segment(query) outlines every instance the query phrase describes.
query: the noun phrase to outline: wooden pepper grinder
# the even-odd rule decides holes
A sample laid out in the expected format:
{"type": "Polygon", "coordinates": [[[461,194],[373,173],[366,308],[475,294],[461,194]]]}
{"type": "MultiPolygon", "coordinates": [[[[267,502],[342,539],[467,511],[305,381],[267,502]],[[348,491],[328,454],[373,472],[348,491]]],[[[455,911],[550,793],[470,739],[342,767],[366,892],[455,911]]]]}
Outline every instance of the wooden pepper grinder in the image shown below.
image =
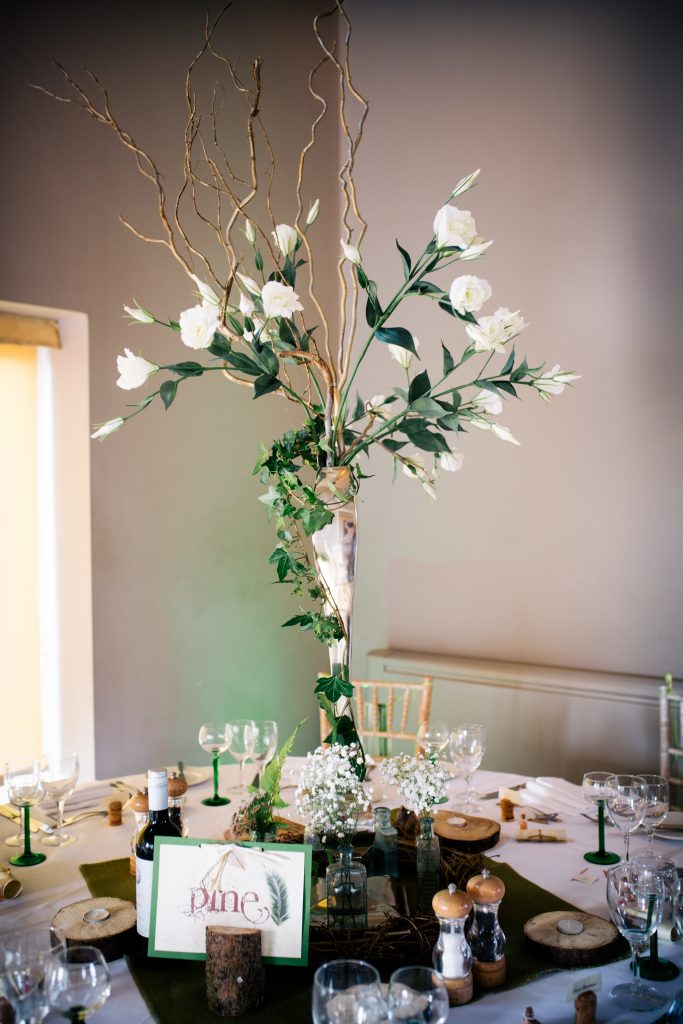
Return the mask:
{"type": "Polygon", "coordinates": [[[506,939],[498,920],[498,909],[505,893],[505,886],[501,879],[491,874],[488,869],[484,869],[480,875],[473,876],[467,883],[467,893],[472,899],[474,907],[473,922],[468,937],[473,957],[473,973],[475,982],[482,989],[497,988],[505,982],[506,972],[506,939]]]}
{"type": "Polygon", "coordinates": [[[135,848],[138,833],[146,822],[149,814],[149,803],[147,786],[143,790],[139,790],[134,796],[131,801],[130,806],[133,812],[135,821],[135,827],[131,839],[130,870],[130,874],[135,878],[136,872],[135,848]]]}
{"type": "Polygon", "coordinates": [[[185,797],[188,787],[184,774],[174,770],[169,772],[168,781],[168,795],[169,817],[175,823],[182,834],[183,834],[182,810],[185,802],[185,797]]]}
{"type": "Polygon", "coordinates": [[[432,907],[439,921],[440,929],[439,938],[433,952],[433,963],[436,970],[442,976],[449,994],[450,1005],[463,1005],[473,998],[472,953],[464,933],[465,923],[472,908],[472,901],[464,891],[459,891],[452,882],[447,889],[438,891],[433,898],[432,907]]]}

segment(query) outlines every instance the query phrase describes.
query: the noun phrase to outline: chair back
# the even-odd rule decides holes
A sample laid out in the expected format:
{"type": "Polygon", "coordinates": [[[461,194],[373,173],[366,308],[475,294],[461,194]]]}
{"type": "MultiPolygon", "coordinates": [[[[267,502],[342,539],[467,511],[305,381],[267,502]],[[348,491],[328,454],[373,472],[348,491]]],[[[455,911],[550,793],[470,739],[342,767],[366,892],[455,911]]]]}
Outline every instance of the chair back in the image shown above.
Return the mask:
{"type": "MultiPolygon", "coordinates": [[[[382,758],[397,752],[391,749],[393,741],[414,743],[416,753],[420,750],[417,735],[420,725],[429,721],[431,705],[433,681],[432,677],[424,677],[420,683],[368,680],[354,680],[353,708],[357,731],[367,752],[372,756],[382,758]]],[[[323,711],[320,712],[321,744],[329,733],[330,725],[323,711]]]]}

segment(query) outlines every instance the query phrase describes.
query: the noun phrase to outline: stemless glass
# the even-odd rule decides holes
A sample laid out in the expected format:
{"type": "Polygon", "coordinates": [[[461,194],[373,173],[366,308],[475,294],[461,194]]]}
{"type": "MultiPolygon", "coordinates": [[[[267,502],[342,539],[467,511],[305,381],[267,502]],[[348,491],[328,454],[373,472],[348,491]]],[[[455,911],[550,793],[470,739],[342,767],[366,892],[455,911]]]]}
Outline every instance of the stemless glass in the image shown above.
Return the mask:
{"type": "Polygon", "coordinates": [[[633,981],[614,986],[609,995],[621,1007],[637,1012],[645,1012],[658,1009],[667,1003],[668,999],[651,986],[644,985],[639,976],[639,960],[642,949],[661,921],[664,903],[664,888],[661,878],[654,873],[643,873],[630,862],[609,867],[607,875],[607,900],[612,921],[629,943],[632,954],[633,981]]]}
{"type": "Polygon", "coordinates": [[[385,1007],[378,970],[362,960],[340,959],[323,964],[316,972],[314,977],[312,999],[312,1015],[314,1024],[379,1024],[385,1020],[385,1007]]]}
{"type": "Polygon", "coordinates": [[[387,1005],[389,1021],[416,1024],[444,1024],[449,1014],[449,997],[443,978],[432,968],[421,966],[399,968],[390,976],[387,1005]]]}
{"type": "Polygon", "coordinates": [[[417,732],[417,741],[430,759],[436,761],[449,744],[450,736],[450,730],[448,724],[442,721],[421,723],[417,732]]]}
{"type": "Polygon", "coordinates": [[[651,847],[652,841],[656,828],[663,823],[670,809],[670,793],[668,780],[661,776],[653,774],[645,774],[640,777],[645,781],[647,803],[643,826],[648,834],[648,851],[651,847]]]}
{"type": "Polygon", "coordinates": [[[14,1011],[17,1024],[39,1024],[47,1014],[49,1007],[45,986],[45,976],[53,955],[66,948],[66,939],[62,930],[50,925],[38,925],[5,933],[0,940],[0,993],[5,995],[14,1011]]]}
{"type": "Polygon", "coordinates": [[[213,796],[202,800],[202,805],[213,806],[223,806],[230,803],[230,798],[219,796],[218,790],[220,757],[229,747],[229,728],[227,724],[205,723],[200,728],[197,741],[204,750],[212,755],[214,790],[213,796]]]}
{"type": "Polygon", "coordinates": [[[277,749],[278,737],[278,731],[277,722],[270,720],[254,721],[254,738],[251,755],[252,759],[257,765],[257,774],[254,780],[254,786],[259,790],[262,772],[274,756],[277,749]]]}
{"type": "Polygon", "coordinates": [[[611,822],[624,834],[624,861],[628,863],[629,855],[629,842],[630,836],[642,823],[646,814],[647,804],[646,786],[642,777],[628,774],[616,774],[610,776],[605,782],[605,796],[607,809],[611,822]]]}
{"type": "Polygon", "coordinates": [[[233,788],[238,792],[246,792],[247,788],[244,776],[244,771],[246,760],[252,757],[255,737],[255,720],[233,720],[227,723],[228,750],[233,758],[240,763],[240,781],[238,786],[233,788]]]}
{"type": "MultiPolygon", "coordinates": [[[[664,913],[666,913],[666,902],[672,903],[678,880],[678,869],[673,860],[647,852],[636,855],[631,861],[635,874],[640,878],[646,878],[653,873],[661,878],[664,888],[664,913]]],[[[641,957],[640,964],[640,976],[648,980],[657,981],[667,981],[675,979],[680,973],[678,967],[670,961],[659,957],[657,932],[655,930],[650,939],[650,957],[641,957]]]]}
{"type": "Polygon", "coordinates": [[[450,751],[452,760],[464,774],[466,786],[465,800],[462,806],[463,811],[473,813],[481,810],[481,806],[476,803],[473,782],[474,773],[480,765],[486,748],[486,735],[484,726],[479,724],[466,724],[455,727],[450,739],[450,751]]]}
{"type": "Polygon", "coordinates": [[[41,779],[40,764],[38,759],[28,762],[6,764],[4,776],[10,803],[23,811],[24,827],[24,846],[23,853],[10,857],[10,864],[17,866],[32,866],[41,863],[46,859],[44,853],[32,853],[30,843],[30,807],[40,803],[44,794],[43,784],[41,779]]]}
{"type": "Polygon", "coordinates": [[[598,813],[598,824],[599,846],[597,851],[584,854],[584,859],[591,863],[602,865],[610,865],[618,863],[620,859],[619,855],[605,850],[604,814],[605,810],[605,789],[607,780],[612,777],[612,773],[592,771],[585,773],[583,777],[582,790],[584,798],[590,804],[597,805],[598,813]]]}
{"type": "Polygon", "coordinates": [[[71,947],[55,955],[48,969],[46,980],[46,987],[50,1008],[61,1017],[72,1022],[81,1022],[104,1005],[111,992],[109,971],[102,953],[95,947],[85,945],[71,947]]]}
{"type": "Polygon", "coordinates": [[[79,759],[78,754],[74,753],[63,754],[59,753],[50,753],[43,755],[41,773],[43,785],[46,795],[57,802],[58,810],[58,820],[57,827],[54,833],[43,837],[43,844],[58,846],[63,845],[77,841],[78,837],[65,832],[63,827],[64,805],[67,797],[73,793],[79,776],[79,759]]]}

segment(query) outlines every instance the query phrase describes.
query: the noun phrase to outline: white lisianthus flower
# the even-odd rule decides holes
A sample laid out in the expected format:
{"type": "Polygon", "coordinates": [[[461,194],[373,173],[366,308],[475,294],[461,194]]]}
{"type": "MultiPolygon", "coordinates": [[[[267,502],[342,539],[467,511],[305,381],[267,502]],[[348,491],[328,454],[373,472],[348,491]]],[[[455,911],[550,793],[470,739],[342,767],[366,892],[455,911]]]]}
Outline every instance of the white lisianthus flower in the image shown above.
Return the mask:
{"type": "Polygon", "coordinates": [[[138,306],[134,307],[130,307],[125,305],[123,307],[127,315],[132,319],[141,323],[155,323],[155,317],[145,310],[138,306]]]}
{"type": "Polygon", "coordinates": [[[487,413],[491,415],[498,415],[502,412],[503,404],[501,397],[489,391],[482,389],[472,400],[476,409],[487,413]]]}
{"type": "Polygon", "coordinates": [[[482,255],[493,243],[493,240],[486,240],[477,238],[474,242],[461,252],[459,259],[461,262],[475,259],[482,255]]]}
{"type": "Polygon", "coordinates": [[[386,400],[386,396],[381,394],[371,397],[365,404],[365,409],[366,413],[372,412],[377,414],[381,414],[385,407],[386,400]]]}
{"type": "Polygon", "coordinates": [[[559,364],[556,364],[551,370],[532,381],[532,386],[536,388],[542,398],[547,401],[550,401],[550,396],[556,396],[562,393],[566,385],[573,383],[573,381],[580,379],[580,376],[569,372],[561,371],[559,364]]]}
{"type": "Polygon", "coordinates": [[[311,227],[319,215],[320,205],[320,201],[318,197],[313,203],[310,208],[306,218],[306,227],[311,227]]]}
{"type": "Polygon", "coordinates": [[[219,313],[217,307],[207,304],[202,304],[181,312],[179,318],[181,341],[187,346],[195,350],[208,348],[213,340],[213,336],[219,325],[219,313]]]}
{"type": "Polygon", "coordinates": [[[471,275],[462,275],[452,282],[449,293],[449,297],[453,308],[462,314],[469,312],[476,313],[492,295],[491,285],[484,279],[471,275]]]}
{"type": "Polygon", "coordinates": [[[261,294],[261,289],[257,282],[250,277],[242,274],[238,272],[237,275],[246,289],[251,295],[258,296],[261,294]]]}
{"type": "Polygon", "coordinates": [[[295,228],[286,224],[278,224],[273,232],[271,233],[275,243],[284,257],[289,257],[293,255],[297,247],[299,237],[295,228]]]}
{"type": "Polygon", "coordinates": [[[193,274],[192,278],[197,286],[198,291],[202,301],[204,303],[215,306],[220,306],[220,300],[211,286],[199,279],[198,276],[193,274]]]}
{"type": "Polygon", "coordinates": [[[263,286],[261,297],[266,318],[282,317],[290,320],[294,313],[304,309],[292,287],[277,281],[270,281],[263,286]]]}
{"type": "Polygon", "coordinates": [[[451,199],[455,198],[462,194],[471,188],[475,183],[480,174],[480,169],[479,168],[458,182],[451,194],[451,199]]]}
{"type": "Polygon", "coordinates": [[[519,310],[513,312],[504,306],[495,311],[493,315],[497,318],[506,334],[506,338],[509,340],[518,335],[528,326],[528,322],[525,321],[519,310]]]}
{"type": "Polygon", "coordinates": [[[456,472],[462,468],[464,461],[464,453],[457,451],[445,452],[439,453],[437,457],[439,470],[451,472],[456,472]]]}
{"type": "Polygon", "coordinates": [[[117,417],[102,424],[91,436],[92,439],[101,439],[118,430],[123,426],[125,420],[121,417],[117,417]]]}
{"type": "Polygon", "coordinates": [[[251,317],[255,310],[255,304],[248,296],[243,293],[240,294],[239,306],[240,312],[246,317],[251,317]]]}
{"type": "Polygon", "coordinates": [[[245,223],[244,233],[246,238],[249,243],[253,245],[255,241],[255,233],[253,225],[250,220],[247,219],[245,223]]]}
{"type": "MultiPolygon", "coordinates": [[[[413,353],[403,347],[389,343],[387,347],[392,358],[396,360],[403,369],[408,369],[413,359],[413,353]]],[[[414,349],[418,349],[420,345],[419,339],[413,335],[414,349]]]]}
{"type": "Polygon", "coordinates": [[[159,365],[150,362],[141,356],[137,356],[125,347],[124,354],[117,357],[117,366],[120,376],[116,383],[121,388],[125,390],[132,390],[145,384],[150,377],[159,370],[159,365]]]}
{"type": "Polygon", "coordinates": [[[491,423],[491,430],[499,439],[519,446],[520,443],[508,428],[498,423],[491,423]]]}
{"type": "Polygon", "coordinates": [[[467,324],[466,332],[472,343],[475,350],[480,352],[489,351],[504,352],[507,339],[505,331],[499,319],[494,316],[484,316],[479,319],[478,324],[467,324]]]}
{"type": "Polygon", "coordinates": [[[437,499],[436,491],[433,485],[433,479],[431,478],[423,460],[418,454],[407,456],[402,456],[402,467],[404,474],[410,477],[418,479],[423,489],[432,499],[437,499]]]}
{"type": "Polygon", "coordinates": [[[341,245],[344,253],[344,257],[352,263],[358,265],[361,263],[361,258],[359,250],[357,247],[342,240],[341,241],[341,245]]]}
{"type": "Polygon", "coordinates": [[[476,239],[476,227],[474,219],[469,211],[461,210],[453,205],[446,205],[437,211],[434,221],[434,229],[438,248],[455,247],[465,249],[476,239]]]}

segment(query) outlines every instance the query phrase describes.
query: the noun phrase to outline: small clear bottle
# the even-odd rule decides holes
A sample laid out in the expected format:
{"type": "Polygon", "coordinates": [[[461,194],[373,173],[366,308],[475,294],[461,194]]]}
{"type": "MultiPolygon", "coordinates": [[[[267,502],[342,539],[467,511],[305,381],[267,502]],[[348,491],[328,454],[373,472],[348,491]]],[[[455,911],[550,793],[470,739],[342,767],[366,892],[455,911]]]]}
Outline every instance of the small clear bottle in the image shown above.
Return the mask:
{"type": "Polygon", "coordinates": [[[367,875],[365,867],[358,861],[353,860],[353,850],[351,846],[345,846],[339,849],[339,859],[327,867],[326,876],[326,892],[327,922],[329,927],[337,929],[354,929],[367,927],[368,914],[367,885],[367,875]]]}
{"type": "Polygon", "coordinates": [[[488,869],[484,869],[480,875],[473,876],[467,883],[467,893],[473,900],[473,919],[468,938],[473,957],[473,970],[474,978],[479,988],[496,988],[504,983],[506,975],[506,938],[498,919],[499,907],[505,893],[505,886],[501,879],[491,874],[488,869]]]}
{"type": "Polygon", "coordinates": [[[417,863],[417,914],[428,914],[432,908],[432,900],[440,885],[440,846],[439,841],[433,830],[434,819],[427,814],[419,818],[420,831],[416,839],[417,863]]]}
{"type": "Polygon", "coordinates": [[[447,889],[438,891],[432,900],[432,907],[439,921],[440,931],[439,937],[433,953],[433,963],[436,970],[443,978],[449,994],[450,1005],[463,1005],[473,998],[472,953],[465,934],[465,925],[472,906],[472,899],[463,891],[459,891],[454,883],[450,883],[447,889]]]}
{"type": "Polygon", "coordinates": [[[374,809],[375,827],[375,836],[371,853],[371,874],[398,877],[398,846],[397,842],[398,832],[391,823],[391,812],[389,807],[379,806],[374,809]]]}

